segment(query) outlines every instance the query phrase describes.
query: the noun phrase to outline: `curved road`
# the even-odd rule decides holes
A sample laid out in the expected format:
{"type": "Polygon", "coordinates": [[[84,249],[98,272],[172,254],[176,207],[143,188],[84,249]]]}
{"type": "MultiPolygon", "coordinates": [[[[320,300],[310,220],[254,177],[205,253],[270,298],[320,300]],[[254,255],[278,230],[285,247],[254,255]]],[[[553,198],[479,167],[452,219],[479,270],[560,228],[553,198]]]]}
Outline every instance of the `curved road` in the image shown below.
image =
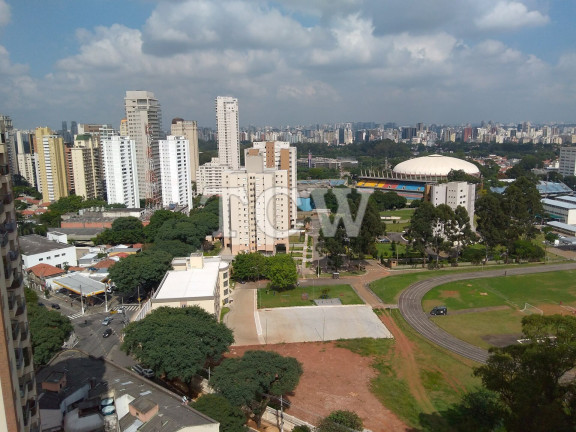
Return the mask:
{"type": "Polygon", "coordinates": [[[441,329],[430,320],[428,315],[422,308],[422,300],[424,295],[434,287],[450,282],[462,280],[529,274],[576,269],[576,263],[547,265],[519,268],[510,268],[503,270],[495,270],[465,273],[451,274],[420,281],[409,286],[399,297],[399,310],[407,322],[419,333],[434,343],[457,354],[481,363],[486,363],[488,356],[488,351],[463,341],[441,329]]]}

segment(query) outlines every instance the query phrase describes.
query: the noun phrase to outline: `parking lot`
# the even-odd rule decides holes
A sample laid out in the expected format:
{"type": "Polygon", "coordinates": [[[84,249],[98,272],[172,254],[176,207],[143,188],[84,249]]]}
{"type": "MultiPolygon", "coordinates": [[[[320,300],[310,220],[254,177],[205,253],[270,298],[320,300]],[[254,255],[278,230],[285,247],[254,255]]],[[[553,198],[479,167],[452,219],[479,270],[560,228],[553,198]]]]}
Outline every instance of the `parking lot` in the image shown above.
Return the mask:
{"type": "Polygon", "coordinates": [[[257,320],[256,325],[258,334],[263,343],[269,344],[323,341],[369,337],[374,338],[392,338],[391,333],[375,314],[370,306],[364,305],[350,305],[348,306],[315,306],[262,309],[256,313],[257,320]]]}

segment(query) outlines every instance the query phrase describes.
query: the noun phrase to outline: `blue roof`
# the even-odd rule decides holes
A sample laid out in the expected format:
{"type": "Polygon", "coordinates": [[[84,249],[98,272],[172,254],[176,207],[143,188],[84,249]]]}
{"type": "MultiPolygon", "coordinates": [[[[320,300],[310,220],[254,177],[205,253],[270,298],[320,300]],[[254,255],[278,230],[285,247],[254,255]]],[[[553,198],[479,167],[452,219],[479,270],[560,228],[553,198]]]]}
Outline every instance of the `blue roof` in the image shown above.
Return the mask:
{"type": "Polygon", "coordinates": [[[541,200],[542,204],[547,205],[553,206],[561,208],[568,210],[572,209],[576,209],[576,203],[570,203],[553,199],[548,199],[546,198],[541,200]]]}
{"type": "Polygon", "coordinates": [[[574,196],[566,196],[562,195],[564,196],[559,196],[554,199],[570,203],[576,203],[576,197],[574,196]]]}

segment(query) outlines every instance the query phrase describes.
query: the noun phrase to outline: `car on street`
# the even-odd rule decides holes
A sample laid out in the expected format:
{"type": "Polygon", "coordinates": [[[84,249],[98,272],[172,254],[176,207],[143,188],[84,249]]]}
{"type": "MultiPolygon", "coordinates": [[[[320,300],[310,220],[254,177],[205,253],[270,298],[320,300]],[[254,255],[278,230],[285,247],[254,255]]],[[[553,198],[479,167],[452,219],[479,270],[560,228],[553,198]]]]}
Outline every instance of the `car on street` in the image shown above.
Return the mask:
{"type": "Polygon", "coordinates": [[[105,330],[103,334],[103,338],[108,338],[112,333],[112,329],[109,328],[105,330]]]}
{"type": "Polygon", "coordinates": [[[136,365],[132,366],[132,370],[140,375],[141,375],[147,378],[151,378],[154,377],[154,371],[150,369],[145,368],[140,365],[136,365]]]}
{"type": "Polygon", "coordinates": [[[124,313],[125,310],[124,307],[118,307],[117,309],[117,313],[124,313]]]}
{"type": "Polygon", "coordinates": [[[102,321],[102,325],[107,326],[109,325],[113,318],[111,317],[107,317],[102,321]]]}
{"type": "Polygon", "coordinates": [[[436,306],[431,310],[430,315],[447,315],[447,307],[445,306],[436,306]]]}
{"type": "Polygon", "coordinates": [[[56,303],[52,303],[51,306],[51,308],[59,310],[60,309],[61,309],[60,305],[56,303]]]}
{"type": "Polygon", "coordinates": [[[41,302],[38,302],[38,306],[41,307],[45,307],[45,304],[41,302]]]}

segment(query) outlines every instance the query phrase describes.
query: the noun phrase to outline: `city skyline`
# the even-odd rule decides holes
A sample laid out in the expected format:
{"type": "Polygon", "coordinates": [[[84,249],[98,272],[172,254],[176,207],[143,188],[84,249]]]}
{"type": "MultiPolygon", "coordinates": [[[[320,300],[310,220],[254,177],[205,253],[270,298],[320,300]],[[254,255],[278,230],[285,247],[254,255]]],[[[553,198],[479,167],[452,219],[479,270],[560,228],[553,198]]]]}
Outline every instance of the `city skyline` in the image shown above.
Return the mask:
{"type": "Polygon", "coordinates": [[[243,104],[239,124],[282,125],[367,121],[375,122],[461,124],[492,120],[507,123],[530,121],[534,123],[574,123],[576,103],[572,69],[576,62],[576,50],[572,45],[576,31],[571,23],[576,14],[576,5],[571,2],[532,0],[441,1],[432,3],[418,0],[405,4],[390,1],[346,0],[303,2],[299,0],[212,2],[205,0],[126,0],[35,2],[34,6],[13,0],[0,0],[0,74],[5,84],[0,90],[0,112],[11,116],[17,129],[28,129],[45,125],[55,129],[63,120],[118,125],[123,114],[123,95],[130,90],[150,90],[162,103],[165,130],[171,118],[180,117],[198,121],[199,126],[214,127],[213,102],[217,95],[232,95],[243,104]]]}

